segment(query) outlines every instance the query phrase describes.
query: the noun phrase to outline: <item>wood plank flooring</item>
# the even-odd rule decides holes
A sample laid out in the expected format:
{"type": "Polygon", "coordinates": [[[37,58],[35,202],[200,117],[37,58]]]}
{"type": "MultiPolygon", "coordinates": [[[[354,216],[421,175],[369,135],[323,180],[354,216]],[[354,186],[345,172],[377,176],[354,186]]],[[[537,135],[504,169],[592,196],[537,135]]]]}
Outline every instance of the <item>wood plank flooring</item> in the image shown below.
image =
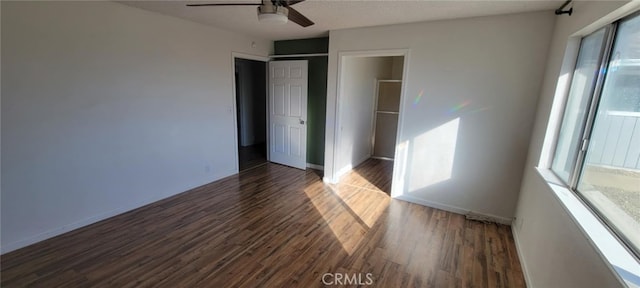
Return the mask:
{"type": "Polygon", "coordinates": [[[374,287],[524,287],[524,280],[509,227],[465,220],[464,216],[392,199],[376,185],[364,180],[381,171],[356,169],[337,185],[326,185],[316,170],[303,171],[274,164],[267,164],[106,220],[4,255],[1,259],[1,287],[10,287],[323,287],[323,275],[326,284],[354,284],[370,284],[374,287]]]}
{"type": "Polygon", "coordinates": [[[384,192],[390,195],[393,167],[393,161],[369,158],[356,167],[340,180],[340,184],[355,186],[355,187],[371,189],[384,192]]]}
{"type": "Polygon", "coordinates": [[[239,166],[239,170],[242,171],[267,163],[267,157],[266,159],[267,152],[265,143],[261,143],[248,146],[238,146],[239,166]]]}

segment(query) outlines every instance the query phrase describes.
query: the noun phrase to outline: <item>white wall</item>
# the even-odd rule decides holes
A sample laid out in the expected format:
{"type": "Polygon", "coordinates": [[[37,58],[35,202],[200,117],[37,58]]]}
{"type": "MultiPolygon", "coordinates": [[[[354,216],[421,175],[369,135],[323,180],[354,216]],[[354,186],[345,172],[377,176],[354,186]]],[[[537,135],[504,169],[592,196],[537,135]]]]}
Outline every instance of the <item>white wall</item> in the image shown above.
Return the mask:
{"type": "MultiPolygon", "coordinates": [[[[516,213],[517,218],[513,227],[515,239],[518,244],[521,262],[526,269],[527,283],[529,287],[621,287],[620,283],[584,234],[568,214],[547,184],[538,174],[535,168],[539,162],[542,151],[552,147],[551,141],[544,139],[550,115],[558,113],[551,111],[557,84],[559,88],[559,97],[563,92],[561,77],[566,77],[571,70],[571,62],[561,71],[569,36],[626,3],[624,2],[577,2],[573,3],[573,15],[558,17],[552,40],[534,128],[516,213]]],[[[554,121],[560,120],[556,116],[554,121]]]]}
{"type": "Polygon", "coordinates": [[[402,122],[398,132],[402,143],[396,152],[394,173],[399,173],[401,177],[394,179],[394,197],[464,213],[470,211],[495,216],[504,222],[509,222],[514,213],[540,86],[555,17],[552,12],[542,12],[463,19],[334,31],[330,32],[325,170],[325,175],[333,175],[333,169],[336,98],[338,51],[409,49],[405,91],[400,113],[402,122]]]}
{"type": "Polygon", "coordinates": [[[344,59],[343,64],[344,69],[342,78],[343,88],[342,109],[340,113],[341,125],[339,166],[338,170],[345,172],[359,164],[370,157],[371,152],[373,115],[374,108],[376,79],[390,79],[392,70],[392,57],[349,57],[344,59]]]}
{"type": "Polygon", "coordinates": [[[218,179],[236,172],[232,79],[232,51],[265,56],[270,52],[271,42],[247,37],[112,2],[8,2],[2,1],[2,141],[1,250],[6,252],[218,179]],[[253,40],[258,48],[250,48],[253,40]]]}

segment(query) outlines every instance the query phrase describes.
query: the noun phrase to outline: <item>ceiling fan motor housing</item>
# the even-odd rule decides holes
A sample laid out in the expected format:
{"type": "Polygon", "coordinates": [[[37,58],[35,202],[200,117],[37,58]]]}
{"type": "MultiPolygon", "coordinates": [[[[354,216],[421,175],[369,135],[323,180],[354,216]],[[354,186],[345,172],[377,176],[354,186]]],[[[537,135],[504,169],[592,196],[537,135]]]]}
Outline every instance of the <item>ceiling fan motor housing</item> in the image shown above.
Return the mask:
{"type": "Polygon", "coordinates": [[[266,3],[257,7],[257,12],[259,21],[264,22],[282,23],[283,24],[288,22],[288,12],[289,12],[287,8],[282,6],[273,5],[270,3],[266,3]]]}
{"type": "Polygon", "coordinates": [[[286,24],[290,21],[304,27],[312,26],[315,23],[292,7],[289,6],[305,1],[306,0],[262,0],[260,4],[256,3],[215,3],[193,4],[185,4],[189,7],[212,6],[257,6],[257,12],[258,20],[262,22],[267,22],[275,24],[286,24]]]}

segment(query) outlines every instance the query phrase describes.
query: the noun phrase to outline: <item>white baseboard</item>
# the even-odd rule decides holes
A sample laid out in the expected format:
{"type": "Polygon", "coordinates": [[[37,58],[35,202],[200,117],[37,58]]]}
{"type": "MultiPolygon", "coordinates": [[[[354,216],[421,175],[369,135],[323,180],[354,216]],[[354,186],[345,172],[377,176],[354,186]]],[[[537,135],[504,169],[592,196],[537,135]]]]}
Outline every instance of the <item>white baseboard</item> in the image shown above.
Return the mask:
{"type": "Polygon", "coordinates": [[[354,162],[350,164],[345,166],[338,170],[338,171],[336,174],[336,181],[334,182],[339,182],[340,177],[342,176],[353,169],[355,167],[356,167],[365,161],[370,158],[370,155],[365,155],[356,161],[352,161],[354,162]]]}
{"type": "Polygon", "coordinates": [[[337,184],[338,182],[339,181],[334,181],[334,180],[330,178],[325,176],[324,178],[323,176],[323,182],[331,184],[337,184]]]}
{"type": "Polygon", "coordinates": [[[12,243],[2,245],[0,248],[0,253],[3,254],[40,242],[71,231],[100,221],[135,209],[162,199],[167,198],[174,195],[164,195],[155,199],[149,199],[146,201],[142,201],[125,206],[109,211],[78,221],[55,228],[26,238],[12,243]]]}
{"type": "Polygon", "coordinates": [[[352,167],[356,167],[361,164],[365,161],[372,157],[371,156],[370,154],[366,154],[368,155],[364,155],[358,159],[353,164],[352,162],[352,167]]]}
{"type": "Polygon", "coordinates": [[[306,163],[307,167],[308,168],[324,171],[324,166],[310,163],[306,163]]]}
{"type": "Polygon", "coordinates": [[[337,179],[336,182],[338,182],[341,177],[353,169],[353,166],[351,165],[347,165],[340,169],[339,169],[337,173],[335,178],[337,179]]]}
{"type": "MultiPolygon", "coordinates": [[[[8,244],[4,244],[0,246],[0,254],[4,254],[54,237],[71,231],[106,219],[144,206],[182,193],[209,183],[208,182],[177,193],[170,193],[153,197],[126,205],[113,210],[98,214],[91,217],[58,227],[8,244]]],[[[232,175],[236,174],[238,172],[230,171],[213,177],[212,183],[213,182],[232,175]]]]}
{"type": "Polygon", "coordinates": [[[462,208],[440,203],[434,202],[404,194],[402,195],[395,196],[392,198],[396,199],[421,205],[438,209],[458,214],[465,215],[471,213],[476,215],[480,215],[494,222],[501,224],[508,225],[512,225],[512,219],[480,212],[467,210],[462,208]]]}
{"type": "Polygon", "coordinates": [[[529,275],[526,262],[521,251],[521,246],[519,242],[519,238],[516,229],[515,225],[512,225],[512,232],[518,258],[520,263],[522,267],[521,268],[523,272],[524,276],[525,284],[526,287],[532,287],[533,284],[529,275]]]}

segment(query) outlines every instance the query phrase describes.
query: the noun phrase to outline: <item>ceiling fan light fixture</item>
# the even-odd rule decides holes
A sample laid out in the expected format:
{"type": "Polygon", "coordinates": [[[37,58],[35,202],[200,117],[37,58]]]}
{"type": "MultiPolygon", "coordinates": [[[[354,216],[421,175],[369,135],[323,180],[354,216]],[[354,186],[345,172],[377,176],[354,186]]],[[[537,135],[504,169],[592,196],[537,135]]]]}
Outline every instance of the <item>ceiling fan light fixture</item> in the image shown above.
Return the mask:
{"type": "Polygon", "coordinates": [[[262,22],[277,24],[286,24],[288,21],[288,10],[286,7],[271,5],[262,5],[257,8],[258,20],[262,22]]]}

